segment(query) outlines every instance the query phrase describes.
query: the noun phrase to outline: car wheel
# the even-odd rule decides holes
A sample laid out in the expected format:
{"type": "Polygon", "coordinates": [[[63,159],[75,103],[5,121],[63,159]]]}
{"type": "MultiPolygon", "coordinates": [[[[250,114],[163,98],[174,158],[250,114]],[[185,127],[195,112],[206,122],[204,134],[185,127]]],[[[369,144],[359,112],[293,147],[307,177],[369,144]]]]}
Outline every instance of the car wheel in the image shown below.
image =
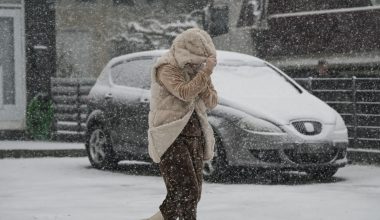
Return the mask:
{"type": "Polygon", "coordinates": [[[338,170],[338,168],[320,168],[318,169],[314,169],[306,171],[306,173],[312,177],[313,179],[322,180],[330,179],[331,178],[335,175],[338,170]]]}
{"type": "Polygon", "coordinates": [[[209,161],[205,161],[204,163],[203,170],[203,176],[205,180],[214,182],[222,180],[226,175],[227,171],[227,163],[225,151],[222,145],[222,143],[220,139],[216,136],[215,151],[213,159],[209,161]]]}
{"type": "Polygon", "coordinates": [[[101,169],[113,169],[117,167],[118,159],[117,161],[116,156],[112,148],[110,139],[103,126],[95,125],[89,129],[86,145],[87,154],[91,164],[94,168],[101,169]]]}

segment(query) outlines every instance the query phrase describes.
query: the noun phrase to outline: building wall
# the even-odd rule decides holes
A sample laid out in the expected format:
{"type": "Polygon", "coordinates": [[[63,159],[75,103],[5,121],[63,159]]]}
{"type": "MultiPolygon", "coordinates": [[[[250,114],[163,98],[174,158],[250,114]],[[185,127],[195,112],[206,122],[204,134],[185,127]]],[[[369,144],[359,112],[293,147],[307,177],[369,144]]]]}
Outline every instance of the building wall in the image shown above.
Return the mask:
{"type": "Polygon", "coordinates": [[[319,60],[326,60],[329,65],[330,70],[334,70],[338,75],[343,77],[360,76],[379,76],[380,62],[379,56],[380,52],[380,6],[378,2],[374,0],[338,1],[310,1],[314,4],[305,5],[297,4],[303,0],[292,0],[293,4],[289,4],[289,0],[278,0],[274,1],[269,1],[268,12],[268,30],[264,31],[259,38],[258,56],[270,61],[281,68],[286,70],[289,75],[296,77],[305,77],[316,71],[316,67],[319,60]]]}
{"type": "Polygon", "coordinates": [[[343,76],[364,75],[374,76],[379,74],[380,65],[379,52],[379,46],[380,4],[379,0],[336,1],[310,1],[314,4],[301,4],[303,0],[272,0],[268,1],[254,0],[215,0],[215,5],[227,5],[229,9],[229,33],[214,37],[214,41],[218,49],[229,50],[254,55],[267,60],[284,70],[290,75],[300,77],[306,76],[316,68],[318,61],[324,59],[329,63],[329,67],[343,76]],[[245,27],[238,27],[238,21],[247,2],[265,3],[265,20],[262,24],[245,27]]]}
{"type": "Polygon", "coordinates": [[[5,90],[0,92],[0,97],[6,95],[5,99],[0,101],[0,138],[2,137],[3,131],[12,132],[16,130],[23,131],[26,126],[26,109],[30,100],[38,94],[50,94],[50,78],[55,69],[55,17],[53,1],[45,0],[0,0],[0,18],[2,18],[2,27],[7,27],[4,22],[4,18],[13,20],[11,21],[12,28],[5,33],[1,32],[0,35],[3,39],[10,35],[13,40],[14,46],[10,43],[5,47],[0,45],[0,51],[5,52],[9,62],[0,61],[7,64],[6,74],[2,74],[0,81],[0,90],[5,90]]]}
{"type": "Polygon", "coordinates": [[[175,1],[167,0],[149,0],[129,1],[134,4],[116,4],[109,0],[89,0],[85,1],[75,0],[57,0],[55,5],[56,11],[56,21],[57,39],[56,43],[57,49],[57,76],[69,76],[96,77],[100,72],[104,66],[114,55],[113,40],[127,31],[129,22],[142,22],[143,19],[154,19],[163,23],[178,22],[178,14],[186,14],[197,8],[202,8],[208,1],[197,1],[198,3],[194,5],[192,1],[186,0],[175,1]]]}

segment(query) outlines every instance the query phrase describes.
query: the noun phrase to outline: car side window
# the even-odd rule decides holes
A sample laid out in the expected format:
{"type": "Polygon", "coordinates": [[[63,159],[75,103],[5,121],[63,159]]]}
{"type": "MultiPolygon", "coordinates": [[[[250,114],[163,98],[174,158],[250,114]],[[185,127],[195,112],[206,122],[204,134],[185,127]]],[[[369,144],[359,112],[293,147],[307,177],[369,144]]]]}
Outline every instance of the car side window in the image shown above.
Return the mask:
{"type": "Polygon", "coordinates": [[[149,57],[145,57],[147,58],[142,58],[130,60],[125,61],[118,63],[111,68],[111,77],[114,84],[122,86],[130,87],[134,87],[146,89],[150,89],[150,76],[151,70],[153,63],[153,58],[149,57]]]}

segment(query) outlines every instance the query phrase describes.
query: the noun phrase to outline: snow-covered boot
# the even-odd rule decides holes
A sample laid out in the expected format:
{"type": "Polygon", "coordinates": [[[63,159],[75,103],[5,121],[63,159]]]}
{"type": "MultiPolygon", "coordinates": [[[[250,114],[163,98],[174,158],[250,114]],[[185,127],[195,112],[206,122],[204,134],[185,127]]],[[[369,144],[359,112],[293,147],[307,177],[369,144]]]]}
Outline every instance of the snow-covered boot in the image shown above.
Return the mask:
{"type": "Polygon", "coordinates": [[[146,220],[164,220],[163,216],[162,215],[161,211],[158,211],[158,212],[148,219],[146,220]]]}

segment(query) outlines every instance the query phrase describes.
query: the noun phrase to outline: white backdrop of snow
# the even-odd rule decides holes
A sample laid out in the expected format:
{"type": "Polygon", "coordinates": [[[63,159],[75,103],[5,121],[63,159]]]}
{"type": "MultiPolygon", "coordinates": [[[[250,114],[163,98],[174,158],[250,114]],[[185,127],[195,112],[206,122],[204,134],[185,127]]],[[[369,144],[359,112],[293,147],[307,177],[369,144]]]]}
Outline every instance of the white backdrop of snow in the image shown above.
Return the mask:
{"type": "MultiPolygon", "coordinates": [[[[96,170],[91,168],[87,158],[45,158],[41,159],[6,159],[0,160],[0,220],[102,220],[106,219],[119,220],[133,220],[146,218],[155,212],[165,196],[166,190],[162,177],[156,176],[138,176],[122,173],[96,170]]],[[[202,196],[198,208],[198,218],[210,220],[251,219],[276,220],[281,219],[288,220],[335,220],[339,219],[350,220],[378,220],[380,216],[379,212],[380,196],[380,168],[368,166],[349,166],[338,171],[334,182],[328,183],[302,182],[298,185],[289,185],[285,182],[277,185],[261,185],[254,182],[246,184],[218,184],[204,183],[202,196]]]]}

